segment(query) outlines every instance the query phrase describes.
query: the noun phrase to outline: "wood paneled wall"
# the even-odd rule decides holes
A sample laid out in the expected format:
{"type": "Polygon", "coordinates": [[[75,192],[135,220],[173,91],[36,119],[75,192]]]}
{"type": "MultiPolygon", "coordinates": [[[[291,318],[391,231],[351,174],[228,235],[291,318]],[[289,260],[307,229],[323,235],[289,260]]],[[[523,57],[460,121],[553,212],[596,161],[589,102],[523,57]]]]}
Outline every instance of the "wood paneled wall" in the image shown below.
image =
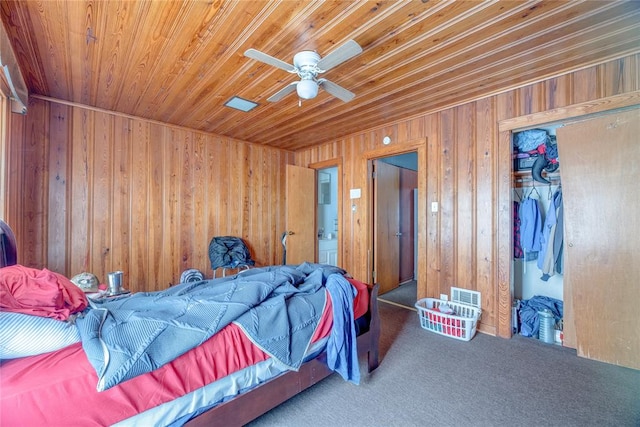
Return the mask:
{"type": "Polygon", "coordinates": [[[419,210],[419,298],[447,293],[452,285],[482,291],[483,301],[482,331],[510,337],[511,183],[511,156],[508,132],[499,132],[498,121],[640,90],[640,55],[635,55],[443,110],[425,113],[293,154],[247,143],[101,111],[32,98],[27,116],[11,115],[8,126],[9,144],[5,148],[6,186],[4,214],[19,239],[19,262],[30,266],[50,268],[70,276],[88,270],[103,278],[106,272],[122,268],[130,288],[134,291],[160,289],[176,282],[182,269],[193,267],[211,274],[207,253],[208,242],[213,235],[231,234],[246,238],[259,264],[279,264],[281,257],[280,234],[284,229],[284,167],[289,162],[304,166],[335,160],[342,162],[342,204],[356,209],[343,209],[341,221],[342,265],[356,277],[367,278],[370,272],[369,176],[367,163],[370,158],[415,149],[424,159],[417,179],[421,194],[419,210]],[[350,188],[362,188],[362,199],[349,199],[350,188]],[[428,208],[433,200],[439,202],[439,211],[433,214],[428,208]],[[382,137],[391,135],[392,145],[382,147],[382,137]]]}
{"type": "MultiPolygon", "coordinates": [[[[483,308],[481,331],[506,337],[511,336],[510,315],[511,300],[510,275],[512,251],[512,216],[511,199],[512,169],[509,133],[499,132],[498,121],[561,108],[588,101],[640,90],[640,55],[635,55],[546,80],[521,88],[440,111],[432,112],[364,132],[296,153],[296,164],[304,166],[332,158],[341,158],[343,163],[343,202],[345,206],[356,205],[356,212],[344,208],[342,219],[343,266],[357,277],[368,277],[370,261],[368,205],[370,201],[366,190],[370,184],[366,164],[371,152],[381,151],[383,136],[389,135],[399,152],[404,144],[415,147],[416,141],[424,141],[427,166],[419,171],[419,180],[426,179],[426,189],[421,197],[422,213],[418,220],[420,245],[426,249],[419,251],[419,265],[418,298],[438,296],[442,293],[448,294],[451,285],[481,291],[483,308]],[[363,188],[363,198],[354,200],[349,199],[350,188],[363,188]],[[433,202],[439,202],[439,211],[433,214],[427,207],[433,202]]],[[[385,151],[393,155],[393,149],[388,146],[385,151]]]]}
{"type": "Polygon", "coordinates": [[[293,153],[93,109],[32,98],[27,116],[11,115],[10,138],[7,163],[9,167],[6,216],[19,241],[19,263],[38,268],[46,267],[70,277],[84,271],[92,272],[104,281],[108,271],[123,270],[127,287],[135,292],[162,289],[177,282],[183,270],[194,267],[211,277],[208,247],[211,237],[218,235],[234,235],[245,239],[257,264],[277,264],[281,259],[280,235],[284,229],[285,165],[294,161],[293,153]]]}

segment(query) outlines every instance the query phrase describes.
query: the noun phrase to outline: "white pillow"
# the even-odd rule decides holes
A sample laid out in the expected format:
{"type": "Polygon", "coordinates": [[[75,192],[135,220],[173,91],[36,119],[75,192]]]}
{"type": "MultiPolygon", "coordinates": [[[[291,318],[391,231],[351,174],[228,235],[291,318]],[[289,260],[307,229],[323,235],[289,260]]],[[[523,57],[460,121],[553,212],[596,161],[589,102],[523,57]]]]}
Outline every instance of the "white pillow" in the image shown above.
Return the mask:
{"type": "Polygon", "coordinates": [[[0,359],[11,359],[41,354],[55,351],[80,341],[80,337],[76,325],[56,319],[3,311],[0,314],[0,359]]]}

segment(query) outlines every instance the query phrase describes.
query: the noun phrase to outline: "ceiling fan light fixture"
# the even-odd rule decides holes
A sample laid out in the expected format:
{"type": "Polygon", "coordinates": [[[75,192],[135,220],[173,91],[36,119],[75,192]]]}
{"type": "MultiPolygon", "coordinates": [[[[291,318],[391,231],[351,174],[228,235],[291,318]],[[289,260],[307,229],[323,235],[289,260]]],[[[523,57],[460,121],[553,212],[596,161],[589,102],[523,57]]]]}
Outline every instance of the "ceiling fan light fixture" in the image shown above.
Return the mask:
{"type": "Polygon", "coordinates": [[[318,92],[318,84],[313,80],[302,80],[296,85],[296,90],[299,97],[303,99],[312,99],[316,97],[318,92]]]}
{"type": "Polygon", "coordinates": [[[292,82],[278,91],[267,99],[268,102],[275,102],[280,100],[295,89],[298,95],[300,103],[302,99],[308,100],[316,97],[320,86],[329,94],[345,102],[349,102],[355,97],[353,93],[335,83],[323,78],[317,76],[335,67],[361,53],[363,48],[354,40],[349,40],[323,58],[317,52],[308,50],[295,53],[293,60],[293,65],[254,49],[247,49],[244,55],[249,58],[254,59],[296,75],[301,80],[292,82]]]}

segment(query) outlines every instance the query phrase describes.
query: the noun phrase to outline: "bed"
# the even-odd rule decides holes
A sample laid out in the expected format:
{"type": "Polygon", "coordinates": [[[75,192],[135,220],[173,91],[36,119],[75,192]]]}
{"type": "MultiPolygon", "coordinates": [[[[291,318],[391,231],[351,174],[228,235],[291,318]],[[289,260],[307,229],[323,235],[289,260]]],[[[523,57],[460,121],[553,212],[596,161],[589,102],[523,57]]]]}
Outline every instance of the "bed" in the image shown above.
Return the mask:
{"type": "MultiPolygon", "coordinates": [[[[377,312],[377,286],[366,285],[352,278],[344,271],[331,266],[304,264],[299,266],[276,266],[247,270],[235,276],[179,285],[163,291],[88,302],[90,306],[68,316],[76,322],[66,328],[82,336],[77,341],[56,350],[4,360],[0,366],[0,425],[20,425],[70,424],[71,425],[244,425],[298,393],[337,371],[346,380],[357,383],[357,357],[366,357],[369,373],[378,366],[379,317],[377,312]],[[222,309],[216,304],[206,319],[215,318],[220,326],[201,336],[202,330],[184,317],[172,318],[162,310],[162,322],[183,327],[182,323],[189,324],[197,342],[203,341],[175,357],[169,350],[188,340],[183,329],[168,332],[171,345],[159,344],[161,356],[141,356],[119,347],[124,336],[143,336],[120,325],[135,324],[139,315],[144,328],[152,329],[155,320],[142,316],[136,305],[153,298],[155,306],[201,307],[193,302],[206,297],[209,300],[226,299],[222,309]],[[274,286],[267,276],[283,283],[291,292],[300,293],[314,277],[322,283],[317,291],[309,292],[315,299],[296,299],[298,305],[314,307],[309,318],[300,315],[301,322],[291,328],[303,336],[303,350],[286,349],[289,341],[280,342],[282,334],[274,325],[280,322],[276,319],[297,317],[274,310],[282,305],[280,300],[290,300],[285,291],[271,291],[274,286]],[[285,292],[286,298],[263,298],[238,318],[226,314],[237,309],[236,290],[242,288],[257,296],[285,292]],[[115,379],[109,372],[119,358],[145,362],[129,363],[125,375],[115,379]],[[107,313],[113,324],[105,321],[100,326],[103,337],[98,339],[92,333],[93,314],[107,313]],[[91,340],[96,347],[113,345],[107,340],[117,340],[116,350],[103,351],[112,359],[96,362],[91,340]],[[335,349],[344,346],[355,356],[356,366],[348,364],[349,354],[338,354],[335,349]],[[296,276],[295,287],[281,277],[296,276]],[[255,331],[266,329],[268,337],[263,337],[255,331]],[[108,330],[113,329],[114,338],[109,338],[108,330]],[[256,311],[268,313],[263,319],[256,311]],[[150,366],[146,372],[138,364],[150,366]],[[125,312],[126,320],[116,317],[125,312]],[[352,317],[345,322],[345,313],[352,317]],[[228,322],[218,319],[234,318],[228,322]],[[350,329],[353,335],[343,332],[350,329]]],[[[38,321],[61,322],[46,316],[12,312],[38,321]]],[[[45,270],[50,280],[66,283],[64,277],[45,270]]],[[[0,277],[9,275],[9,268],[21,268],[19,265],[0,269],[0,277]]],[[[54,335],[36,329],[40,337],[54,335]]]]}

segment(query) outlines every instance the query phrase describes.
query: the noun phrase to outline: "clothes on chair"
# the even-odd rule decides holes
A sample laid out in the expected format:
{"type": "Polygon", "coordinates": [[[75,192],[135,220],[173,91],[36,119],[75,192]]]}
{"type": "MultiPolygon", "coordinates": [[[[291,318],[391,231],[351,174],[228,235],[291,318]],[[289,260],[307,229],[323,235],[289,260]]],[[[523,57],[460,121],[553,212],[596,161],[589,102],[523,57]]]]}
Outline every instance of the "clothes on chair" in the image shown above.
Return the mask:
{"type": "Polygon", "coordinates": [[[241,238],[230,236],[219,236],[212,239],[209,246],[209,256],[212,270],[215,272],[218,268],[248,268],[255,265],[255,261],[252,260],[249,249],[241,238]]]}

